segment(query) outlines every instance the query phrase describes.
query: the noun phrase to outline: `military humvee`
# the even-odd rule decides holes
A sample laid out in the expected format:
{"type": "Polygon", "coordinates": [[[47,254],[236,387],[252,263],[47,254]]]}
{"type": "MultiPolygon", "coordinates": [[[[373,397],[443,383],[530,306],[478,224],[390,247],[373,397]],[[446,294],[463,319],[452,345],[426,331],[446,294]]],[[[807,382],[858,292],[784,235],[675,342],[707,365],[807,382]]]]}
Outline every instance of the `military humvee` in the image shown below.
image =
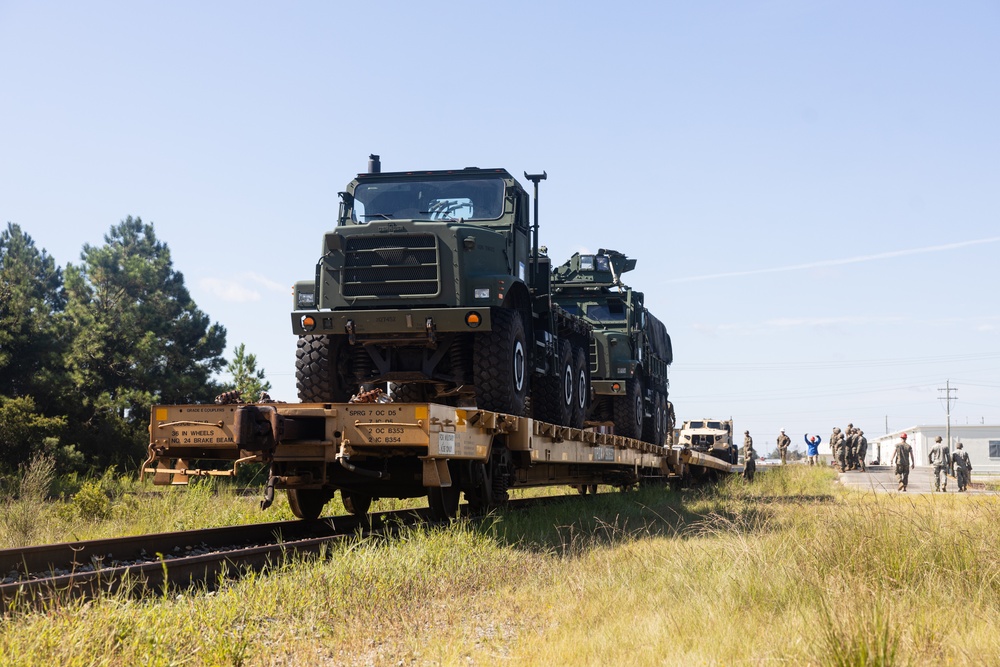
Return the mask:
{"type": "Polygon", "coordinates": [[[738,448],[733,441],[733,424],[732,420],[704,419],[700,420],[684,421],[680,430],[678,444],[699,451],[704,452],[733,464],[738,463],[738,448]]]}

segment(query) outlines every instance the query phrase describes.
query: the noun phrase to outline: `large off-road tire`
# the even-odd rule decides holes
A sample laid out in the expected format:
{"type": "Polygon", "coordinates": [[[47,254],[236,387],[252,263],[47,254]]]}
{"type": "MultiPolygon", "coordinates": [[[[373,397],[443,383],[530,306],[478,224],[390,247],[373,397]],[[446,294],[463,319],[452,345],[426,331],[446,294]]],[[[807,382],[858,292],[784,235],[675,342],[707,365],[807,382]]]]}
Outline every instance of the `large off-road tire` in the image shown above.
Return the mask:
{"type": "Polygon", "coordinates": [[[524,416],[525,402],[529,387],[528,348],[522,319],[519,312],[511,309],[494,309],[492,313],[492,330],[478,335],[474,346],[474,373],[477,408],[519,416],[524,416]]]}
{"type": "Polygon", "coordinates": [[[644,420],[643,427],[643,440],[653,444],[660,444],[660,439],[662,432],[662,410],[659,401],[659,393],[654,390],[652,397],[651,413],[651,417],[644,420]]]}
{"type": "Polygon", "coordinates": [[[431,388],[427,383],[409,383],[407,384],[392,384],[390,388],[390,395],[394,403],[421,403],[428,402],[431,388]]]}
{"type": "Polygon", "coordinates": [[[615,434],[631,438],[641,439],[643,432],[644,413],[642,381],[638,376],[626,381],[626,391],[624,396],[613,396],[613,407],[615,434]]]}
{"type": "Polygon", "coordinates": [[[299,336],[296,352],[296,384],[300,401],[306,403],[346,402],[350,399],[352,392],[345,379],[341,354],[345,352],[345,340],[341,337],[317,335],[299,336]]]}
{"type": "Polygon", "coordinates": [[[574,363],[570,345],[567,340],[560,341],[554,375],[536,378],[532,390],[533,418],[563,426],[571,426],[575,397],[575,380],[574,363]]]}
{"type": "Polygon", "coordinates": [[[670,418],[667,397],[663,394],[659,394],[658,398],[661,416],[661,435],[658,444],[665,447],[670,441],[671,431],[670,418]]]}
{"type": "Polygon", "coordinates": [[[576,347],[574,351],[574,402],[570,426],[582,429],[590,406],[590,377],[586,350],[582,347],[576,347]]]}
{"type": "Polygon", "coordinates": [[[287,496],[289,505],[294,516],[300,519],[312,520],[316,519],[320,516],[323,509],[332,496],[329,492],[321,489],[287,489],[287,496]]]}

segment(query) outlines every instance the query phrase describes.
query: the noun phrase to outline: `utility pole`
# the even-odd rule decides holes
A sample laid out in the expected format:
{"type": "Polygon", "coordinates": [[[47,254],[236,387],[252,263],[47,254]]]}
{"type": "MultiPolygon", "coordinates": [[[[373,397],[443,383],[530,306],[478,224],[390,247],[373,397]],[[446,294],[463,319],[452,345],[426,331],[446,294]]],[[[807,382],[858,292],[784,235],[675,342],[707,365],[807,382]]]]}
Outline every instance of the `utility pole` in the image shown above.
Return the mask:
{"type": "Polygon", "coordinates": [[[952,392],[957,392],[957,388],[950,388],[950,380],[946,380],[946,388],[938,388],[938,392],[945,391],[946,411],[947,418],[946,427],[946,442],[950,450],[952,445],[950,435],[950,404],[953,399],[957,401],[957,397],[953,398],[952,396],[952,392]]]}

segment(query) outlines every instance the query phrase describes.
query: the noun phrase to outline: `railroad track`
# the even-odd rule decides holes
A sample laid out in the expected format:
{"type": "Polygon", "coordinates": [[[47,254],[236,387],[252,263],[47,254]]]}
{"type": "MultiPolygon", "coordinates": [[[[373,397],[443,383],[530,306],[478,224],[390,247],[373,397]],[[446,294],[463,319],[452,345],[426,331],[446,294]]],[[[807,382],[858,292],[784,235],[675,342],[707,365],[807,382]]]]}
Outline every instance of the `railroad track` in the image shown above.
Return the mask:
{"type": "MultiPolygon", "coordinates": [[[[312,521],[295,520],[64,543],[0,550],[0,599],[5,610],[36,607],[55,601],[92,597],[100,593],[124,591],[137,594],[185,589],[197,584],[213,587],[223,575],[229,577],[278,565],[289,556],[319,553],[332,542],[352,537],[389,533],[400,528],[430,521],[430,509],[421,508],[368,514],[365,518],[349,515],[328,517],[312,521]]],[[[509,509],[523,509],[574,499],[572,495],[510,500],[509,509]]],[[[481,518],[468,515],[468,505],[462,505],[462,514],[474,520],[481,518]]]]}
{"type": "Polygon", "coordinates": [[[145,592],[188,587],[197,583],[213,586],[221,575],[258,570],[279,564],[289,555],[317,553],[332,542],[358,535],[370,535],[429,520],[427,509],[372,513],[366,517],[338,516],[312,521],[286,521],[94,540],[0,550],[0,598],[5,609],[21,606],[36,606],[48,601],[92,596],[100,592],[145,592]]]}

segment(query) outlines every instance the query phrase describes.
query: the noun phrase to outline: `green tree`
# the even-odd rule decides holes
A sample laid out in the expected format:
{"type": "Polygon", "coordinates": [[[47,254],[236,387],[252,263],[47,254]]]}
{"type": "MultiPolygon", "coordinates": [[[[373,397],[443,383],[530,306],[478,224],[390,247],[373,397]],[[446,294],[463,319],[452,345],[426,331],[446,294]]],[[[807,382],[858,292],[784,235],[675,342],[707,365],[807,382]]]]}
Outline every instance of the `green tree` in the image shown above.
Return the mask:
{"type": "Polygon", "coordinates": [[[257,369],[257,361],[254,354],[247,354],[245,350],[245,344],[241,343],[234,351],[234,359],[228,363],[226,370],[233,378],[232,382],[226,385],[226,390],[238,390],[244,401],[251,402],[259,400],[261,393],[271,390],[271,383],[265,379],[265,373],[263,369],[257,369]]]}
{"type": "Polygon", "coordinates": [[[79,266],[68,265],[64,274],[67,297],[66,318],[71,337],[64,360],[75,392],[71,424],[79,430],[80,445],[101,465],[117,462],[130,464],[144,453],[150,404],[159,403],[184,403],[211,399],[220,389],[210,378],[224,366],[225,330],[197,308],[184,285],[183,275],[173,269],[169,248],[157,239],[152,225],[130,216],[110,229],[103,246],[84,245],[79,266]]]}
{"type": "Polygon", "coordinates": [[[0,463],[7,472],[15,471],[20,465],[26,464],[35,454],[48,453],[64,430],[66,425],[66,417],[46,417],[37,410],[34,399],[28,396],[11,398],[0,396],[0,463]]]}
{"type": "Polygon", "coordinates": [[[58,324],[58,316],[66,304],[62,273],[53,260],[44,250],[39,251],[30,237],[16,224],[8,223],[7,229],[0,233],[0,393],[9,396],[34,396],[43,400],[45,411],[52,409],[44,397],[58,396],[63,379],[60,369],[61,328],[58,324]]]}

